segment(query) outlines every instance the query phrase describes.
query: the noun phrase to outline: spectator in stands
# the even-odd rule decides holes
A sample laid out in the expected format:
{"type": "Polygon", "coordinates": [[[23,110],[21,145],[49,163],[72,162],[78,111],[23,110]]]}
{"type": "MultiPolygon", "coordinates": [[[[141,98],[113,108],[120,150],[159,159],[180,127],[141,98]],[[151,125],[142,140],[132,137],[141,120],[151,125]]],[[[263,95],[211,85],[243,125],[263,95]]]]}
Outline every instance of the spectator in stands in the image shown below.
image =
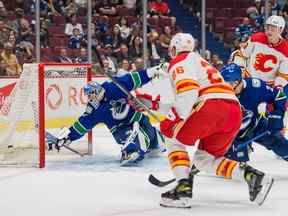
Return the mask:
{"type": "Polygon", "coordinates": [[[109,43],[112,44],[113,52],[118,52],[120,46],[123,41],[122,36],[121,38],[120,27],[118,24],[115,24],[113,28],[112,34],[109,40],[110,40],[109,43]]]}
{"type": "Polygon", "coordinates": [[[8,14],[6,9],[2,1],[0,1],[0,18],[6,18],[8,14]]]}
{"type": "Polygon", "coordinates": [[[120,29],[121,37],[123,40],[124,41],[127,43],[128,43],[128,40],[131,32],[131,28],[129,27],[128,26],[127,20],[123,15],[120,19],[119,23],[120,25],[120,29]]]}
{"type": "Polygon", "coordinates": [[[248,17],[244,17],[242,23],[235,28],[235,30],[236,42],[234,43],[238,44],[239,42],[242,38],[242,37],[246,37],[252,35],[253,31],[253,27],[250,23],[250,21],[248,17]]]}
{"type": "Polygon", "coordinates": [[[12,29],[8,26],[7,26],[3,20],[0,20],[0,46],[4,46],[4,45],[8,40],[10,32],[12,29]]]}
{"type": "Polygon", "coordinates": [[[132,66],[132,71],[136,71],[143,70],[145,68],[144,59],[142,58],[136,58],[134,62],[133,64],[132,62],[131,68],[132,66]]]}
{"type": "Polygon", "coordinates": [[[261,14],[257,8],[253,6],[248,8],[247,8],[246,12],[248,17],[252,20],[254,21],[254,30],[255,32],[260,31],[262,31],[264,27],[264,18],[265,18],[264,14],[261,14]]]}
{"type": "Polygon", "coordinates": [[[199,40],[195,38],[194,41],[195,45],[194,46],[194,52],[198,53],[199,55],[201,52],[199,45],[199,40]]]}
{"type": "Polygon", "coordinates": [[[66,6],[66,0],[56,0],[58,1],[53,1],[53,4],[56,11],[61,15],[61,14],[65,14],[66,12],[65,8],[66,6]]]}
{"type": "Polygon", "coordinates": [[[83,30],[82,25],[81,23],[77,23],[77,19],[76,15],[74,15],[70,18],[70,22],[66,23],[65,30],[65,34],[69,36],[73,35],[73,29],[75,28],[79,29],[81,35],[82,34],[83,36],[83,30]]]}
{"type": "Polygon", "coordinates": [[[79,7],[83,7],[83,8],[87,7],[87,0],[75,0],[75,2],[78,6],[79,7]]]}
{"type": "Polygon", "coordinates": [[[209,50],[205,50],[204,54],[204,58],[207,62],[211,63],[211,51],[209,50]]]}
{"type": "Polygon", "coordinates": [[[222,62],[219,56],[219,55],[214,53],[213,55],[212,53],[211,61],[211,65],[216,68],[217,68],[218,65],[218,68],[220,64],[221,66],[221,61],[223,66],[223,60],[222,62]]]}
{"type": "Polygon", "coordinates": [[[122,6],[123,2],[122,0],[110,0],[110,5],[116,8],[119,6],[122,6]]]}
{"type": "Polygon", "coordinates": [[[8,42],[14,47],[16,47],[17,46],[16,35],[14,31],[12,29],[9,33],[8,42]]]}
{"type": "Polygon", "coordinates": [[[255,0],[255,5],[254,6],[256,9],[259,15],[260,13],[261,15],[261,9],[262,7],[261,0],[255,0]]]}
{"type": "Polygon", "coordinates": [[[164,28],[164,32],[161,34],[159,38],[160,42],[160,43],[162,50],[161,52],[165,55],[164,57],[166,60],[169,59],[168,53],[168,49],[172,36],[172,31],[170,27],[169,26],[165,26],[164,28]]]}
{"type": "Polygon", "coordinates": [[[217,70],[220,71],[224,65],[223,61],[221,60],[220,60],[216,62],[216,66],[215,64],[217,70]]]}
{"type": "Polygon", "coordinates": [[[159,18],[164,17],[162,18],[167,18],[169,17],[171,19],[172,25],[175,25],[176,20],[175,17],[173,17],[169,16],[170,11],[169,7],[167,3],[161,0],[152,0],[152,1],[148,3],[149,14],[150,16],[155,18],[159,18]]]}
{"type": "Polygon", "coordinates": [[[118,65],[117,58],[115,57],[112,49],[112,45],[108,43],[108,44],[105,45],[105,55],[112,60],[112,61],[117,68],[118,65]]]}
{"type": "Polygon", "coordinates": [[[22,70],[22,69],[15,54],[13,54],[13,48],[12,44],[8,43],[7,42],[4,46],[4,50],[1,54],[2,60],[3,58],[3,64],[7,65],[6,66],[6,74],[9,76],[18,76],[21,74],[22,70]]]}
{"type": "Polygon", "coordinates": [[[120,48],[119,52],[116,53],[118,54],[116,54],[118,62],[122,62],[124,58],[125,59],[128,59],[130,61],[131,59],[129,54],[129,50],[127,45],[124,43],[123,42],[120,46],[120,48]]]}
{"type": "Polygon", "coordinates": [[[110,16],[112,15],[116,15],[117,12],[115,7],[111,5],[109,0],[102,0],[101,5],[100,3],[99,13],[102,15],[106,15],[110,16]]]}
{"type": "Polygon", "coordinates": [[[121,76],[126,74],[130,72],[130,65],[128,59],[123,59],[121,63],[120,64],[120,68],[118,69],[117,76],[121,76]]]}
{"type": "Polygon", "coordinates": [[[96,37],[102,41],[106,43],[108,43],[108,41],[106,41],[107,36],[106,34],[108,33],[109,27],[109,20],[108,16],[100,16],[98,20],[97,18],[95,25],[96,37]]]}
{"type": "Polygon", "coordinates": [[[67,5],[65,8],[65,11],[66,17],[71,18],[73,16],[77,15],[78,8],[79,8],[75,1],[76,0],[68,0],[67,5]]]}
{"type": "Polygon", "coordinates": [[[83,63],[88,63],[88,57],[86,48],[83,47],[80,49],[79,56],[76,57],[74,61],[74,63],[81,63],[85,64],[83,63]]]}
{"type": "Polygon", "coordinates": [[[132,8],[136,9],[136,4],[137,0],[123,0],[123,6],[129,9],[134,9],[132,8]]]}
{"type": "Polygon", "coordinates": [[[161,59],[162,54],[161,53],[161,47],[160,43],[158,39],[159,35],[156,31],[155,31],[148,33],[148,48],[150,57],[151,65],[151,66],[155,66],[159,64],[161,59]]]}
{"type": "Polygon", "coordinates": [[[168,15],[170,11],[169,7],[167,3],[162,1],[163,0],[153,0],[148,3],[149,14],[152,16],[155,16],[155,14],[157,18],[158,16],[159,15],[168,15]]]}
{"type": "Polygon", "coordinates": [[[73,63],[73,60],[68,56],[67,49],[65,48],[61,48],[60,50],[59,57],[58,55],[55,59],[56,62],[63,63],[73,63]]]}
{"type": "Polygon", "coordinates": [[[117,69],[112,60],[108,57],[104,55],[102,55],[101,57],[102,63],[103,61],[104,70],[114,75],[118,74],[117,73],[117,69]]]}
{"type": "Polygon", "coordinates": [[[6,65],[1,55],[0,56],[0,76],[6,76],[7,75],[6,70],[6,65]]]}
{"type": "Polygon", "coordinates": [[[23,21],[21,20],[25,20],[29,23],[24,17],[24,13],[23,9],[20,8],[16,8],[15,11],[15,17],[17,18],[10,23],[10,27],[19,34],[20,30],[21,32],[21,28],[20,23],[23,21]]]}
{"type": "Polygon", "coordinates": [[[49,21],[46,19],[44,19],[40,18],[40,43],[42,48],[46,48],[49,47],[49,31],[48,33],[49,21]]]}
{"type": "Polygon", "coordinates": [[[132,26],[131,31],[131,36],[129,37],[129,41],[128,45],[131,46],[133,42],[134,38],[140,36],[141,30],[142,27],[139,25],[134,23],[132,26]]]}
{"type": "Polygon", "coordinates": [[[25,19],[21,19],[18,21],[20,21],[16,40],[20,42],[17,45],[17,50],[19,51],[29,59],[32,58],[32,54],[34,49],[33,40],[34,36],[31,28],[29,22],[25,19]]]}
{"type": "Polygon", "coordinates": [[[80,49],[81,45],[85,42],[83,35],[80,32],[78,28],[74,28],[73,30],[73,34],[70,36],[69,41],[68,47],[71,49],[80,49]]]}
{"type": "Polygon", "coordinates": [[[288,0],[285,0],[285,2],[282,9],[282,15],[285,19],[286,20],[286,24],[287,26],[288,18],[288,0]]]}
{"type": "Polygon", "coordinates": [[[138,37],[135,37],[132,43],[132,46],[129,47],[129,54],[133,59],[137,57],[142,57],[143,53],[143,47],[142,38],[137,36],[138,37]]]}
{"type": "Polygon", "coordinates": [[[271,3],[271,11],[272,15],[279,15],[281,11],[281,7],[280,4],[278,4],[277,0],[272,0],[268,1],[271,3]]]}

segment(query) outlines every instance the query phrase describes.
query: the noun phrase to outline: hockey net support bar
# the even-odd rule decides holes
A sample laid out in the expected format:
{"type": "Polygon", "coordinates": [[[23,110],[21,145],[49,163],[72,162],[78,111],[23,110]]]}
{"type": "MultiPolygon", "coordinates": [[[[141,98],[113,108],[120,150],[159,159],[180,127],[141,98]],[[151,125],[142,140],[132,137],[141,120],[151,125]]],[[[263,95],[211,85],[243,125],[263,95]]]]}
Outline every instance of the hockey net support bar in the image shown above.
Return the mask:
{"type": "MultiPolygon", "coordinates": [[[[86,83],[92,79],[91,64],[26,64],[20,79],[17,80],[15,85],[15,80],[8,82],[15,86],[12,90],[0,104],[0,137],[0,164],[6,165],[6,158],[8,166],[13,159],[12,166],[14,163],[14,154],[17,150],[17,155],[23,153],[24,149],[33,149],[33,155],[28,155],[33,158],[33,164],[41,168],[45,167],[46,155],[45,135],[46,127],[58,127],[67,126],[73,122],[73,118],[78,117],[83,113],[83,102],[78,106],[76,111],[74,112],[75,107],[64,106],[59,109],[51,110],[51,107],[46,110],[49,99],[45,97],[49,94],[51,100],[51,94],[53,99],[53,91],[49,93],[54,83],[62,88],[62,92],[67,95],[60,95],[68,98],[68,89],[70,90],[70,82],[72,82],[72,90],[77,89],[77,93],[83,94],[83,89],[79,91],[86,83]],[[13,153],[13,157],[5,153],[13,153]],[[63,116],[66,121],[65,123],[62,122],[63,116]],[[13,146],[10,149],[6,146],[13,146]],[[38,156],[35,155],[38,150],[38,156]],[[37,162],[34,160],[37,156],[37,162]]],[[[88,146],[86,153],[92,154],[92,132],[88,132],[87,142],[88,146]]],[[[1,85],[0,88],[0,99],[3,99],[1,92],[1,85]]],[[[21,162],[16,159],[17,163],[21,166],[21,162]]],[[[3,89],[11,84],[5,85],[5,81],[3,89]]]]}
{"type": "MultiPolygon", "coordinates": [[[[45,166],[45,80],[45,67],[48,66],[67,66],[67,67],[71,66],[75,66],[82,67],[80,66],[86,67],[88,68],[86,76],[87,82],[91,81],[92,79],[92,68],[90,64],[79,64],[75,65],[67,64],[57,64],[52,63],[48,64],[40,64],[38,65],[39,69],[39,73],[38,77],[39,77],[38,87],[39,95],[38,93],[39,107],[39,121],[38,119],[39,125],[39,168],[44,168],[45,166]]],[[[88,154],[92,154],[92,131],[88,131],[88,154]]]]}

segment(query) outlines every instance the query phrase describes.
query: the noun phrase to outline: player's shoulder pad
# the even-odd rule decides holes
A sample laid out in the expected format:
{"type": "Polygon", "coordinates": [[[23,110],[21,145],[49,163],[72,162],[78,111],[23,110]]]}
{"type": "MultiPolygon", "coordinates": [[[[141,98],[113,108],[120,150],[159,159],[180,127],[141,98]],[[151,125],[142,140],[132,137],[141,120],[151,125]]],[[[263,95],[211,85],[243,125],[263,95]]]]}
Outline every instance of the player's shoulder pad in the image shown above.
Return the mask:
{"type": "Polygon", "coordinates": [[[268,40],[266,34],[263,32],[258,32],[253,34],[252,34],[250,39],[252,43],[253,42],[257,42],[265,44],[268,44],[268,40]]]}
{"type": "Polygon", "coordinates": [[[191,52],[185,52],[183,53],[182,53],[170,61],[169,64],[168,70],[169,72],[171,68],[176,64],[186,59],[190,53],[191,52]]]}
{"type": "Polygon", "coordinates": [[[246,86],[252,88],[250,87],[255,88],[260,88],[264,86],[266,86],[265,82],[257,78],[253,78],[251,77],[249,78],[245,78],[246,84],[246,86]]]}
{"type": "Polygon", "coordinates": [[[285,39],[283,39],[280,44],[276,47],[274,48],[281,53],[287,58],[288,56],[288,41],[285,39]]]}

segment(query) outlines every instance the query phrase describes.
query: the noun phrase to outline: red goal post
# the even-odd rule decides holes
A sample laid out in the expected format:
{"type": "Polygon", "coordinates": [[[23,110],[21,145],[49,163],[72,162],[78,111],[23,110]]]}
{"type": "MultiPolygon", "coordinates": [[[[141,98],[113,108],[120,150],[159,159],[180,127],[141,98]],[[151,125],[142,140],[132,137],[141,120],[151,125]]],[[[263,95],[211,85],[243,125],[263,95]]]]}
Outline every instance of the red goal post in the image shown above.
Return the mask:
{"type": "MultiPolygon", "coordinates": [[[[86,101],[83,92],[83,86],[92,79],[92,66],[89,64],[58,64],[54,63],[42,64],[24,64],[23,71],[18,80],[13,80],[10,84],[15,83],[13,89],[8,93],[2,93],[2,105],[0,102],[0,164],[7,165],[19,165],[28,164],[35,165],[41,168],[45,167],[45,162],[48,158],[53,160],[58,157],[62,157],[62,155],[51,155],[47,151],[45,143],[45,131],[49,130],[57,134],[55,131],[64,126],[67,127],[78,117],[83,113],[86,101]]],[[[84,145],[79,143],[79,151],[82,150],[86,153],[92,154],[92,131],[90,131],[84,142],[88,144],[87,149],[83,150],[84,145]]],[[[0,87],[0,98],[1,96],[1,85],[0,87]]],[[[65,155],[70,154],[67,151],[65,155]]]]}

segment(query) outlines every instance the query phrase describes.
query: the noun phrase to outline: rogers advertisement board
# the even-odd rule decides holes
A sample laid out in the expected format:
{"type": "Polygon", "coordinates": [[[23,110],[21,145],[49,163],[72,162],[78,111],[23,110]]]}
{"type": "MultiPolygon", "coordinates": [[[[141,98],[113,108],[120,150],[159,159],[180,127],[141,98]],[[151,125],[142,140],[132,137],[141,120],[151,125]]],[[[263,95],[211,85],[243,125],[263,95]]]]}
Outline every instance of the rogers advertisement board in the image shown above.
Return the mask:
{"type": "MultiPolygon", "coordinates": [[[[48,127],[55,127],[56,123],[58,125],[63,123],[63,126],[71,123],[71,119],[75,119],[81,115],[85,109],[85,105],[88,99],[84,96],[83,87],[86,82],[86,78],[62,78],[51,78],[45,79],[45,104],[46,102],[45,110],[46,114],[45,116],[46,120],[54,120],[48,127]],[[65,124],[65,120],[67,121],[65,124]]],[[[167,94],[169,98],[169,86],[167,86],[167,82],[159,82],[148,84],[144,88],[140,89],[140,91],[149,93],[155,96],[160,93],[162,98],[166,98],[165,101],[167,101],[167,94]]],[[[18,79],[16,78],[0,78],[0,109],[5,102],[5,101],[12,91],[18,79]]],[[[24,112],[23,120],[27,120],[31,119],[32,115],[29,111],[24,112]]],[[[103,77],[92,78],[101,83],[108,79],[103,77]]]]}

